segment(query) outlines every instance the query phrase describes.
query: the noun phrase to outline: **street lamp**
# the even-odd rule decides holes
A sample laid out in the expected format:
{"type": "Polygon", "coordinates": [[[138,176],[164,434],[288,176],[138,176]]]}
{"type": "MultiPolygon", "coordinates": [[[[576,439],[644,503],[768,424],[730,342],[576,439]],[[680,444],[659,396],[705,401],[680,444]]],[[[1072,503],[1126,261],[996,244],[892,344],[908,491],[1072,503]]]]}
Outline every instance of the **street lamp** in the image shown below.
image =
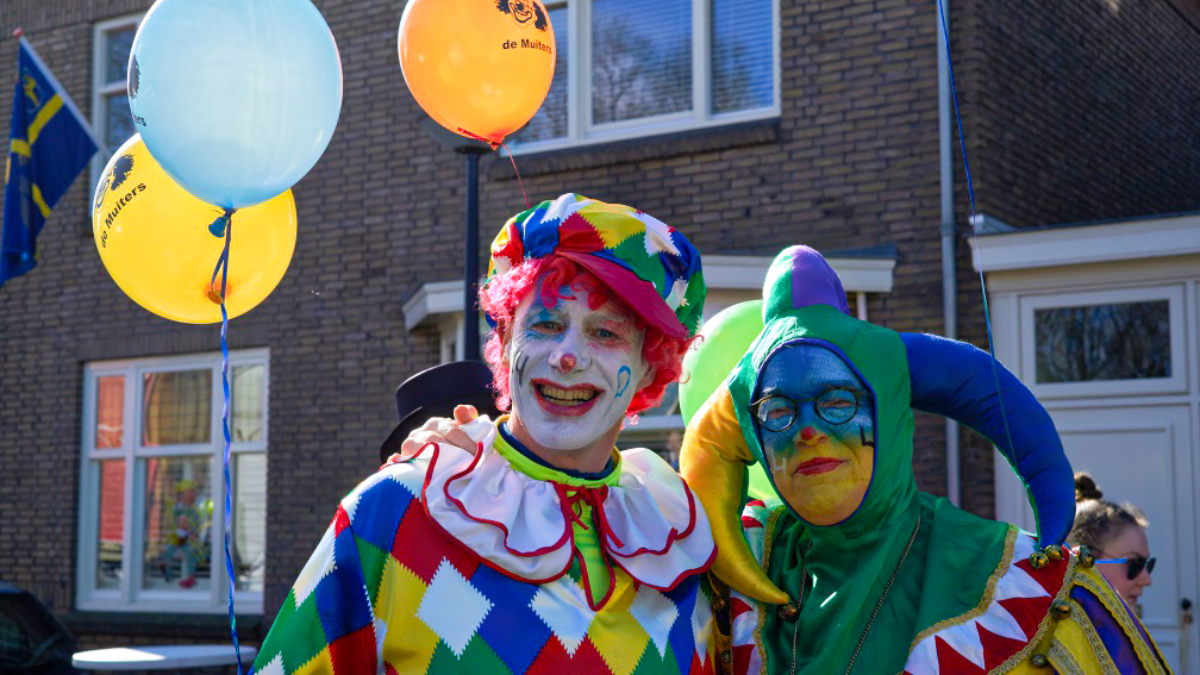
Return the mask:
{"type": "Polygon", "coordinates": [[[479,322],[476,284],[480,276],[478,262],[479,240],[478,187],[478,169],[480,155],[493,151],[491,146],[485,142],[467,138],[447,130],[428,116],[423,115],[420,122],[423,129],[441,146],[466,157],[466,185],[467,193],[465,219],[466,228],[465,237],[463,328],[463,360],[480,360],[479,322]]]}

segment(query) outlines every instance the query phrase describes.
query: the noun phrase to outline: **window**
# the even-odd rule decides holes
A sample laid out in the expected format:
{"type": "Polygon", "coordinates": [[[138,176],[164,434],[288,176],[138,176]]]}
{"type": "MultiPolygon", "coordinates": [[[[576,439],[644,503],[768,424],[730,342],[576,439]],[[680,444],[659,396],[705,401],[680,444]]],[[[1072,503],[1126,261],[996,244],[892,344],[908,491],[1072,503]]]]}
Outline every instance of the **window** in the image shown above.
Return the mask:
{"type": "Polygon", "coordinates": [[[135,35],[143,15],[139,14],[105,21],[95,25],[93,40],[93,83],[92,126],[106,146],[93,158],[91,171],[93,187],[98,182],[105,163],[118,147],[136,133],[129,108],[126,79],[129,57],[135,35]]]}
{"type": "Polygon", "coordinates": [[[1177,392],[1185,385],[1185,357],[1183,345],[1183,290],[1176,285],[1153,288],[1131,288],[1025,297],[1021,299],[1022,378],[1039,397],[1124,395],[1177,392]]]}
{"type": "Polygon", "coordinates": [[[1036,381],[1040,383],[1072,382],[1170,377],[1172,370],[1170,347],[1170,326],[1169,303],[1166,299],[1140,302],[1113,303],[1040,309],[1034,312],[1036,339],[1036,381]]]}
{"type": "Polygon", "coordinates": [[[542,107],[529,124],[514,136],[514,151],[535,151],[636,137],[777,116],[779,112],[779,20],[777,0],[570,0],[546,3],[558,46],[555,79],[542,107]]]}
{"type": "MultiPolygon", "coordinates": [[[[85,610],[226,612],[228,592],[224,561],[222,507],[224,502],[221,355],[210,355],[90,364],[85,368],[80,513],[78,606],[85,610]]],[[[265,554],[268,355],[264,349],[230,354],[232,530],[235,603],[240,611],[261,612],[265,554]]]]}

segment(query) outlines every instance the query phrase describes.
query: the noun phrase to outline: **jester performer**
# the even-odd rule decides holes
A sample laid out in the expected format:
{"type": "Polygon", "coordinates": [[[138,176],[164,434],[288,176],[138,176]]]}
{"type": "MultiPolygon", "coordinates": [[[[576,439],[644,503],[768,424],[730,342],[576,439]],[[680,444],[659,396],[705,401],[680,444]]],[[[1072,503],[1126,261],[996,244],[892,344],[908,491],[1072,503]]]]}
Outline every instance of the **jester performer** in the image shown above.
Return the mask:
{"type": "Polygon", "coordinates": [[[762,333],[690,422],[681,453],[681,471],[709,513],[720,552],[713,568],[717,661],[740,673],[854,674],[1093,673],[1165,673],[1168,667],[1139,621],[1093,567],[1093,554],[1061,547],[1073,520],[1073,476],[1050,418],[1022,384],[984,352],[966,344],[924,334],[901,334],[849,317],[842,284],[823,257],[811,248],[799,246],[784,250],[772,263],[764,288],[762,333]],[[1038,537],[960,510],[944,499],[917,491],[912,470],[913,408],[951,417],[980,431],[998,447],[1026,484],[1038,523],[1038,537]],[[745,468],[757,461],[765,470],[779,500],[751,501],[742,511],[745,468]]]}
{"type": "Polygon", "coordinates": [[[469,452],[448,442],[425,442],[406,460],[384,466],[342,501],[324,537],[292,588],[257,658],[255,672],[372,675],[376,673],[712,673],[710,605],[700,582],[716,554],[709,525],[698,501],[673,469],[650,450],[615,451],[614,443],[625,418],[655,405],[681,372],[681,357],[699,321],[706,292],[698,253],[680,232],[633,208],[567,194],[512,217],[492,244],[489,276],[480,292],[480,302],[494,328],[485,349],[502,408],[512,412],[494,421],[483,415],[453,430],[470,436],[469,452]]]}

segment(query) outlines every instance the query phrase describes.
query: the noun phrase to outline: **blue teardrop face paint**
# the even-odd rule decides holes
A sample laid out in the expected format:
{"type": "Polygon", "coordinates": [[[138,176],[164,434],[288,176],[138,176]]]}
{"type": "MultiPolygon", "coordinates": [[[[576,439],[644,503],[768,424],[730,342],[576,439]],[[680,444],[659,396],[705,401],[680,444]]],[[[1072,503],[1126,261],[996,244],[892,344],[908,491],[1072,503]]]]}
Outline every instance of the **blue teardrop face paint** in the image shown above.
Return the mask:
{"type": "Polygon", "coordinates": [[[772,479],[779,493],[804,520],[815,525],[833,525],[850,516],[860,505],[870,483],[874,464],[874,396],[856,373],[833,351],[816,344],[796,344],[775,352],[764,365],[755,401],[766,399],[767,403],[759,405],[755,421],[772,479]]]}
{"type": "Polygon", "coordinates": [[[549,307],[542,303],[540,292],[532,292],[519,304],[514,317],[512,337],[507,346],[509,363],[513,364],[509,382],[514,414],[538,444],[557,451],[583,450],[589,447],[621,421],[627,413],[631,399],[649,370],[642,354],[644,330],[639,329],[633,316],[611,299],[597,309],[589,308],[589,291],[571,287],[568,294],[549,307]]]}

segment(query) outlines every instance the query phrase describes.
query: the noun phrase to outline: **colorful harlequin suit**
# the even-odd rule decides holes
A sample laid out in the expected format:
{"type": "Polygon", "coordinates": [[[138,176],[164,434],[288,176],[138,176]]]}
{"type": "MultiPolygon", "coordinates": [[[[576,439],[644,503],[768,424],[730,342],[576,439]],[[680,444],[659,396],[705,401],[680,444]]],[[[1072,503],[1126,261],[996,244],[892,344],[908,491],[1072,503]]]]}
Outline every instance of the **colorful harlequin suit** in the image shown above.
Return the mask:
{"type": "Polygon", "coordinates": [[[1090,553],[1075,554],[1061,546],[1074,517],[1072,474],[1049,416],[1022,384],[985,353],[966,344],[927,335],[898,333],[849,317],[841,283],[826,261],[810,247],[792,247],[779,254],[770,269],[764,291],[764,328],[728,378],[690,422],[681,455],[681,472],[704,502],[720,549],[713,571],[719,661],[737,673],[933,673],[1164,673],[1169,669],[1134,614],[1093,568],[1090,553]],[[874,469],[860,506],[842,522],[823,526],[806,523],[778,494],[742,507],[746,465],[767,462],[750,406],[767,363],[775,353],[800,345],[815,345],[833,352],[861,379],[873,397],[874,469]],[[1041,537],[963,512],[944,499],[917,491],[911,467],[914,408],[955,418],[986,435],[1006,457],[1028,487],[1041,537]],[[996,395],[998,386],[1003,391],[1003,411],[996,395]]]}
{"type": "Polygon", "coordinates": [[[714,668],[708,645],[712,617],[699,580],[715,554],[707,520],[688,488],[667,464],[648,449],[613,454],[613,471],[601,479],[575,478],[536,463],[496,432],[498,426],[483,418],[466,427],[482,448],[477,456],[454,446],[429,444],[414,459],[384,467],[342,500],[331,525],[290,592],[257,659],[254,672],[263,675],[299,673],[369,674],[378,673],[712,673],[714,668]]]}

